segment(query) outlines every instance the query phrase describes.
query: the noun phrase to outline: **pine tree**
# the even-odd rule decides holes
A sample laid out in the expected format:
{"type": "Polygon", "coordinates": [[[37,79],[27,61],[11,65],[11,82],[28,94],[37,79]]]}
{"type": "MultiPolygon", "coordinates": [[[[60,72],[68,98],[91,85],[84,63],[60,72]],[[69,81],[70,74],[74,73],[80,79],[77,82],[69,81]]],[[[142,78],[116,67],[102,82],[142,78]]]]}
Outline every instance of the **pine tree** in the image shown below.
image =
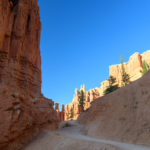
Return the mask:
{"type": "Polygon", "coordinates": [[[116,82],[116,78],[112,76],[110,76],[107,80],[109,81],[109,85],[112,85],[116,82]]]}
{"type": "Polygon", "coordinates": [[[143,70],[142,73],[143,75],[148,72],[146,71],[149,71],[150,67],[144,59],[142,62],[142,66],[143,70]]]}
{"type": "Polygon", "coordinates": [[[128,74],[126,73],[123,61],[123,57],[121,55],[121,62],[122,76],[122,83],[124,86],[129,83],[130,83],[130,78],[128,74]]]}
{"type": "Polygon", "coordinates": [[[84,103],[85,105],[84,100],[84,93],[82,89],[80,92],[80,97],[79,104],[82,110],[83,112],[84,110],[84,103]]]}
{"type": "Polygon", "coordinates": [[[71,106],[70,113],[70,117],[69,115],[70,120],[73,120],[74,116],[73,106],[72,108],[71,106]]]}
{"type": "Polygon", "coordinates": [[[118,89],[118,84],[115,84],[114,86],[115,81],[116,83],[116,78],[112,76],[111,76],[107,79],[109,82],[109,86],[105,89],[104,94],[105,95],[110,93],[118,89]]]}

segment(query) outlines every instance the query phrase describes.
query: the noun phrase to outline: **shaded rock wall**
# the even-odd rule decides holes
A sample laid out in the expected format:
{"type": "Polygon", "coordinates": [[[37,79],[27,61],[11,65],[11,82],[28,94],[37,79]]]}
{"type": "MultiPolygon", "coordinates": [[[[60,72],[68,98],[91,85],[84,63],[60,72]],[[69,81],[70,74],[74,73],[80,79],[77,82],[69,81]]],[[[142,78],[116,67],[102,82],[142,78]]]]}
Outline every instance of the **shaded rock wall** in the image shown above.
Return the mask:
{"type": "Polygon", "coordinates": [[[34,137],[38,133],[39,129],[48,124],[50,128],[57,128],[59,120],[53,107],[53,102],[43,97],[41,93],[41,67],[40,44],[40,38],[41,26],[39,12],[39,8],[37,4],[37,0],[0,0],[0,65],[0,149],[9,150],[15,150],[20,149],[23,145],[34,137]]]}

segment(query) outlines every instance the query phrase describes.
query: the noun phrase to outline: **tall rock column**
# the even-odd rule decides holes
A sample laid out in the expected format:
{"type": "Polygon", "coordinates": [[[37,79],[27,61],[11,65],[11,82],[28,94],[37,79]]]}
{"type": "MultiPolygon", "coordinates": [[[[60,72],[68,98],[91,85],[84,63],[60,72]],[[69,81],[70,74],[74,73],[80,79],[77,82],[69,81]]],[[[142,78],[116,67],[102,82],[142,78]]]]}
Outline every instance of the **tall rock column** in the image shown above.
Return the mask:
{"type": "Polygon", "coordinates": [[[37,4],[37,0],[0,0],[0,65],[0,149],[7,150],[15,150],[19,149],[26,143],[32,139],[38,132],[41,128],[48,124],[50,128],[57,128],[59,120],[53,108],[53,102],[43,97],[41,90],[41,67],[40,44],[40,38],[41,26],[39,12],[39,8],[37,4]]]}
{"type": "Polygon", "coordinates": [[[65,115],[65,109],[64,104],[62,104],[62,108],[60,120],[63,121],[64,121],[65,115]]]}
{"type": "Polygon", "coordinates": [[[90,90],[90,101],[91,103],[94,99],[94,94],[92,90],[90,90]]]}

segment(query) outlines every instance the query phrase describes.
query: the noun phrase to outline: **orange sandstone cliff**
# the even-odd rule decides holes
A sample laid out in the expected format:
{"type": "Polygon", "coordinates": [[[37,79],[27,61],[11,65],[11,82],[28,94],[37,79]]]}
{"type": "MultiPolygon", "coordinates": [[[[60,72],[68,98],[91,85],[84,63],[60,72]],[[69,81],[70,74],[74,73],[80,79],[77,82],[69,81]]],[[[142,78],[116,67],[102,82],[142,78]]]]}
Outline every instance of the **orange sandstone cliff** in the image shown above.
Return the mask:
{"type": "Polygon", "coordinates": [[[52,129],[57,128],[59,120],[55,111],[53,107],[54,103],[50,100],[44,98],[41,92],[41,67],[40,44],[40,38],[41,26],[39,12],[39,8],[37,4],[37,0],[0,0],[0,65],[0,149],[5,150],[18,150],[35,136],[41,128],[47,125],[52,129]]]}
{"type": "MultiPolygon", "coordinates": [[[[85,110],[91,106],[91,102],[97,98],[103,96],[105,90],[109,84],[107,80],[101,83],[101,86],[93,89],[91,89],[88,91],[85,90],[85,86],[81,86],[81,88],[79,92],[78,89],[75,89],[75,94],[72,102],[66,105],[65,108],[65,115],[64,119],[66,120],[70,120],[69,115],[70,117],[70,112],[71,108],[73,108],[74,116],[74,120],[78,118],[79,114],[81,113],[79,105],[80,91],[82,90],[84,91],[85,101],[85,110]]],[[[150,50],[148,51],[147,51],[142,54],[136,53],[131,56],[130,57],[128,62],[124,64],[126,72],[128,73],[130,77],[130,81],[132,82],[142,77],[142,61],[145,60],[150,66],[150,50]]],[[[113,65],[109,67],[109,76],[113,75],[116,79],[116,82],[120,87],[122,82],[121,69],[121,64],[117,64],[119,65],[113,65]]]]}

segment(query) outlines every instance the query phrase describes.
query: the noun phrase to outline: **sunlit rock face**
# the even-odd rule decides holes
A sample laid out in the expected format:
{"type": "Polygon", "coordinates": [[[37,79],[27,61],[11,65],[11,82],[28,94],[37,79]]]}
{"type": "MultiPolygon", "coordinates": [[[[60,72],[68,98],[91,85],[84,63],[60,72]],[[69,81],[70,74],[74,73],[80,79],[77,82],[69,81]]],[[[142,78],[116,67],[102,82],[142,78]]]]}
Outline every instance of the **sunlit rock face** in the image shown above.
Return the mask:
{"type": "MultiPolygon", "coordinates": [[[[73,99],[72,102],[67,105],[66,104],[65,113],[65,120],[70,120],[70,111],[72,107],[73,109],[74,115],[73,119],[77,119],[80,113],[81,113],[81,109],[79,106],[80,92],[82,90],[84,91],[85,101],[85,107],[84,105],[85,110],[89,108],[91,106],[91,102],[100,97],[104,95],[104,92],[107,87],[108,87],[109,83],[106,79],[105,81],[101,82],[101,86],[93,89],[91,89],[88,91],[85,90],[85,86],[81,86],[80,91],[78,91],[78,89],[75,89],[75,94],[73,99]]],[[[130,57],[128,62],[126,63],[124,63],[124,65],[126,73],[128,73],[130,77],[130,81],[132,82],[138,79],[142,76],[142,61],[145,60],[150,66],[150,50],[147,51],[142,54],[136,53],[135,53],[131,56],[130,57]]],[[[112,76],[116,78],[116,82],[120,87],[122,83],[122,75],[121,64],[117,64],[119,65],[113,65],[109,67],[109,76],[112,76]]]]}
{"type": "Polygon", "coordinates": [[[65,110],[64,116],[65,115],[64,119],[66,120],[70,120],[70,112],[72,107],[73,111],[73,118],[71,119],[76,120],[81,112],[81,107],[79,106],[80,94],[81,90],[83,91],[84,95],[85,103],[84,108],[85,110],[89,108],[90,107],[90,103],[97,98],[100,97],[100,93],[99,88],[91,89],[88,91],[86,91],[85,86],[86,85],[81,85],[80,91],[79,92],[77,88],[75,89],[75,93],[72,103],[68,103],[70,104],[66,105],[65,110]]]}
{"type": "Polygon", "coordinates": [[[56,113],[53,108],[53,102],[43,97],[41,93],[41,67],[40,44],[40,38],[41,26],[39,12],[39,8],[37,4],[37,0],[0,0],[0,65],[0,149],[7,150],[15,150],[20,149],[23,145],[34,137],[38,132],[41,128],[48,124],[50,128],[57,128],[59,120],[56,113]]]}
{"type": "MultiPolygon", "coordinates": [[[[132,55],[127,63],[124,63],[125,70],[127,74],[129,74],[130,77],[130,81],[134,81],[141,77],[142,75],[142,56],[138,53],[136,53],[132,55]]],[[[109,74],[113,76],[117,79],[117,82],[120,86],[122,82],[122,77],[121,72],[122,74],[121,64],[119,65],[114,65],[109,67],[110,72],[109,74]]]]}
{"type": "MultiPolygon", "coordinates": [[[[126,63],[124,63],[125,71],[129,74],[130,78],[130,80],[131,82],[136,80],[140,78],[142,75],[142,70],[143,72],[142,65],[142,61],[145,60],[150,66],[150,50],[147,51],[142,54],[136,53],[135,53],[131,56],[130,57],[128,62],[126,63]]],[[[121,85],[122,80],[121,71],[121,64],[117,65],[113,65],[109,67],[109,75],[111,75],[115,77],[117,81],[117,84],[121,85]]]]}

